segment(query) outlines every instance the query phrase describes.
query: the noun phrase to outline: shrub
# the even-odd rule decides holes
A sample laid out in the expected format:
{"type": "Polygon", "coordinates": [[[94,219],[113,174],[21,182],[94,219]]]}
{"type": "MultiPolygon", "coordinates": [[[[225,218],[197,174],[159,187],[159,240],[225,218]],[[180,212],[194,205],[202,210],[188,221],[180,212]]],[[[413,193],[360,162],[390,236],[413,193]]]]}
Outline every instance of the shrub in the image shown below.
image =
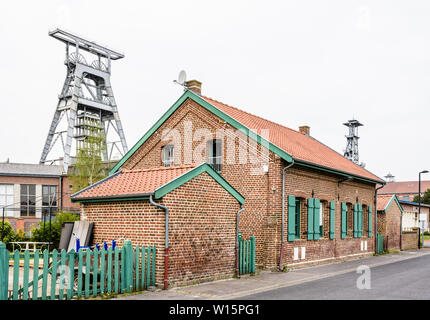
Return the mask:
{"type": "MultiPolygon", "coordinates": [[[[59,212],[51,222],[51,242],[53,242],[53,248],[58,248],[61,235],[62,226],[63,222],[72,222],[76,221],[80,219],[80,215],[67,212],[59,212]]],[[[45,227],[43,226],[43,222],[42,220],[37,228],[33,228],[31,232],[32,236],[31,237],[31,241],[45,242],[49,242],[50,237],[49,232],[50,228],[49,227],[49,221],[45,221],[45,227]]]]}
{"type": "MultiPolygon", "coordinates": [[[[13,246],[10,242],[21,241],[28,241],[29,239],[22,230],[18,230],[17,232],[14,231],[11,224],[7,221],[5,221],[4,225],[3,238],[3,242],[5,243],[8,250],[12,250],[13,246]]],[[[3,229],[3,225],[0,221],[0,235],[3,229]]]]}

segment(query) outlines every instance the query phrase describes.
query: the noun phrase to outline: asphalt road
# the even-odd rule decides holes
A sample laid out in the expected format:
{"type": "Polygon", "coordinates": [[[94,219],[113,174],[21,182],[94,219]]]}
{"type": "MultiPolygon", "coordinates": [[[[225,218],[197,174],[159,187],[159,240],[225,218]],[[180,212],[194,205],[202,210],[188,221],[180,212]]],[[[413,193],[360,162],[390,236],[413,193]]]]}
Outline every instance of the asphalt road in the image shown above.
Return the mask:
{"type": "Polygon", "coordinates": [[[316,299],[329,300],[356,300],[367,299],[371,300],[386,299],[392,300],[399,299],[417,300],[420,299],[430,299],[430,255],[427,255],[419,257],[370,268],[370,289],[357,289],[357,280],[362,274],[352,272],[318,280],[308,282],[292,286],[281,288],[241,297],[238,299],[256,299],[263,300],[267,299],[282,300],[312,300],[316,299]]]}

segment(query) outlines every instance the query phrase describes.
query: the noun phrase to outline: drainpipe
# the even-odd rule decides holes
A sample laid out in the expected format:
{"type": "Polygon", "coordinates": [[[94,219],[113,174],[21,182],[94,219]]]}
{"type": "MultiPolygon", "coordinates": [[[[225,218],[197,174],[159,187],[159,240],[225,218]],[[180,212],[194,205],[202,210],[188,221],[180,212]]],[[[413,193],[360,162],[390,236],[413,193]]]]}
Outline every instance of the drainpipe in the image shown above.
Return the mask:
{"type": "Polygon", "coordinates": [[[164,258],[165,256],[164,263],[164,290],[167,290],[168,284],[168,258],[169,244],[168,240],[169,220],[169,212],[167,207],[153,201],[152,195],[150,195],[150,199],[149,199],[151,204],[164,210],[165,212],[165,253],[164,258]]]}
{"type": "Polygon", "coordinates": [[[236,276],[239,277],[239,238],[238,240],[239,232],[239,216],[244,210],[243,206],[241,205],[240,204],[240,208],[237,212],[236,219],[236,244],[235,248],[236,254],[236,276]]]}
{"type": "Polygon", "coordinates": [[[377,205],[377,194],[378,190],[384,187],[385,185],[385,183],[383,183],[380,187],[375,189],[375,199],[374,203],[375,209],[374,207],[375,213],[375,230],[374,235],[375,239],[374,243],[375,241],[374,248],[376,254],[377,252],[377,230],[378,232],[377,225],[378,214],[377,205]]]}
{"type": "Polygon", "coordinates": [[[284,168],[283,167],[282,174],[282,204],[281,225],[281,242],[280,255],[279,266],[279,270],[282,271],[282,263],[284,247],[284,233],[285,233],[284,229],[285,205],[285,173],[287,169],[291,167],[294,163],[294,158],[291,163],[284,168]]]}
{"type": "Polygon", "coordinates": [[[63,178],[61,175],[59,178],[59,191],[57,195],[58,197],[59,195],[59,207],[62,212],[63,209],[63,199],[62,194],[63,190],[62,188],[63,182],[63,178]]]}

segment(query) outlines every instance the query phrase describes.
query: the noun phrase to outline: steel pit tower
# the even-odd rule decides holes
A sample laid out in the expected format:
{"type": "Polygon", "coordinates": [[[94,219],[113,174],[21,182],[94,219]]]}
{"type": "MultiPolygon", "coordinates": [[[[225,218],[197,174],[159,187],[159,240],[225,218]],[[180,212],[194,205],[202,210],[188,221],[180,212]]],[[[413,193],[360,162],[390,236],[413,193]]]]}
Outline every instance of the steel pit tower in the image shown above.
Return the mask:
{"type": "Polygon", "coordinates": [[[60,94],[58,102],[40,160],[40,164],[51,164],[60,162],[62,157],[48,160],[48,155],[52,154],[53,146],[62,142],[59,153],[63,155],[62,161],[64,172],[67,173],[72,160],[72,144],[76,144],[76,150],[85,142],[86,138],[97,132],[103,133],[105,147],[102,157],[104,161],[111,161],[114,149],[122,156],[128,151],[127,145],[110,81],[112,60],[122,59],[124,55],[60,29],[49,32],[49,36],[66,43],[66,53],[65,64],[67,68],[67,74],[60,94]],[[114,138],[109,140],[108,135],[114,138]]]}
{"type": "Polygon", "coordinates": [[[348,120],[348,122],[342,124],[349,128],[349,133],[350,134],[346,135],[347,140],[347,144],[346,148],[344,152],[344,157],[363,167],[364,167],[364,163],[359,164],[358,138],[359,140],[358,131],[358,127],[360,126],[364,126],[357,120],[348,120]]]}

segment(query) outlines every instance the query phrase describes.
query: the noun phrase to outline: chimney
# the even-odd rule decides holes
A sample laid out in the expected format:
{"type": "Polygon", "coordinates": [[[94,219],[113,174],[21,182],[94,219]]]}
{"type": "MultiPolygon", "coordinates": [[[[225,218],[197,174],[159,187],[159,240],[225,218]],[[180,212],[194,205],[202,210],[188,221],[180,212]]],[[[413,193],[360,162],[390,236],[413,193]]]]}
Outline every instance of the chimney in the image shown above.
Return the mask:
{"type": "Polygon", "coordinates": [[[195,80],[185,81],[185,86],[190,90],[199,95],[201,95],[201,87],[202,83],[199,81],[195,80]]]}
{"type": "Polygon", "coordinates": [[[308,126],[300,126],[299,128],[299,132],[305,135],[308,135],[309,137],[310,133],[310,127],[308,126]]]}

